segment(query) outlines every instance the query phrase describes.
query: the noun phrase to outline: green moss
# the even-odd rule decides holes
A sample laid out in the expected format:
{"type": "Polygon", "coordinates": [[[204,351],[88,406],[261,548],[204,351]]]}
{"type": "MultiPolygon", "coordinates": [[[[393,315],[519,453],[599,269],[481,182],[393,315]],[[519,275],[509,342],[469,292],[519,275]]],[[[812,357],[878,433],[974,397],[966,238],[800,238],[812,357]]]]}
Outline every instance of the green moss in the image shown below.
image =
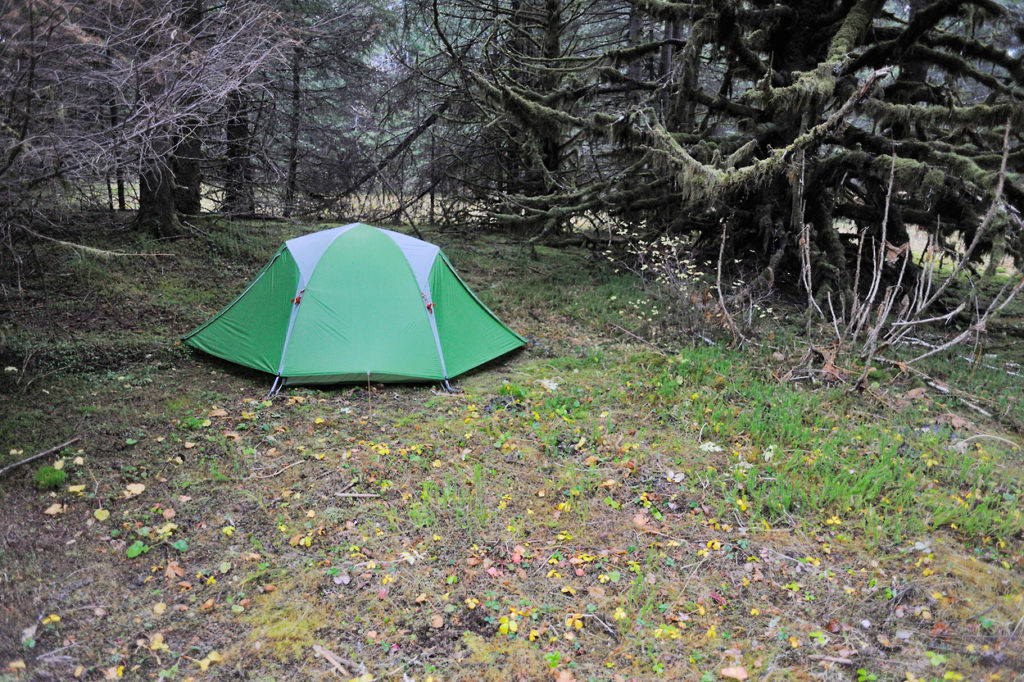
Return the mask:
{"type": "Polygon", "coordinates": [[[302,602],[293,603],[285,597],[276,597],[276,593],[272,593],[268,602],[255,606],[245,619],[251,627],[250,639],[254,642],[261,642],[261,646],[271,655],[283,662],[300,659],[305,656],[310,648],[315,642],[314,633],[325,626],[326,621],[322,614],[312,606],[302,602]]]}
{"type": "Polygon", "coordinates": [[[859,0],[850,10],[833,38],[829,48],[828,61],[832,62],[841,59],[854,49],[871,22],[881,3],[876,0],[859,0]]]}
{"type": "Polygon", "coordinates": [[[44,489],[55,489],[61,487],[67,478],[67,474],[62,470],[56,469],[51,466],[44,466],[37,471],[35,475],[35,483],[37,488],[44,489]]]}

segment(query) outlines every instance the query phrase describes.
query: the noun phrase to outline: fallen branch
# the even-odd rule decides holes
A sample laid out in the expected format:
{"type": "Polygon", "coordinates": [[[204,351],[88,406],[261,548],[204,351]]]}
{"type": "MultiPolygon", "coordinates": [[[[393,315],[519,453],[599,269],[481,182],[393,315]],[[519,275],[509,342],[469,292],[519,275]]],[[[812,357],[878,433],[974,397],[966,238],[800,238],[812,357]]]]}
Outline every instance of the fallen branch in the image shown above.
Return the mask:
{"type": "Polygon", "coordinates": [[[21,229],[32,236],[44,240],[52,242],[80,253],[91,255],[105,260],[113,258],[124,257],[168,257],[175,258],[178,254],[170,253],[144,252],[125,252],[103,249],[98,248],[59,239],[38,233],[22,225],[21,229]]]}
{"type": "Polygon", "coordinates": [[[811,660],[815,660],[835,663],[845,665],[853,665],[853,661],[849,658],[845,658],[822,655],[812,655],[807,657],[811,660]]]}
{"type": "Polygon", "coordinates": [[[263,476],[258,475],[252,476],[249,478],[264,479],[275,477],[279,475],[288,469],[302,463],[307,460],[299,460],[292,463],[271,474],[263,476]]]}
{"type": "Polygon", "coordinates": [[[353,670],[358,670],[363,667],[350,660],[338,656],[321,645],[315,643],[312,647],[315,654],[323,658],[339,673],[346,678],[352,677],[352,673],[344,666],[347,666],[353,670]]]}
{"type": "Polygon", "coordinates": [[[56,452],[80,440],[82,436],[77,436],[61,444],[48,449],[22,460],[9,465],[0,470],[0,477],[13,470],[21,466],[56,452]]]}

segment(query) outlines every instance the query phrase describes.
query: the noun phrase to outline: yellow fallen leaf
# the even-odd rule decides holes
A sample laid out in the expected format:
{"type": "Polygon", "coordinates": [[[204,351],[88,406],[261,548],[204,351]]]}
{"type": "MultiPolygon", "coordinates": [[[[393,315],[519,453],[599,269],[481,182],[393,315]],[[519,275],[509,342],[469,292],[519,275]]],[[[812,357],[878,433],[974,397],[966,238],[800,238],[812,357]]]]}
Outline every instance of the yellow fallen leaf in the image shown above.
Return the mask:
{"type": "Polygon", "coordinates": [[[110,516],[109,510],[103,509],[98,509],[94,511],[93,515],[98,521],[102,522],[107,520],[110,516]]]}
{"type": "Polygon", "coordinates": [[[163,634],[158,632],[152,636],[149,645],[149,649],[156,652],[163,651],[169,651],[169,646],[164,641],[163,634]]]}
{"type": "Polygon", "coordinates": [[[74,458],[73,462],[76,466],[80,466],[84,465],[84,459],[82,456],[78,456],[74,458]]]}
{"type": "Polygon", "coordinates": [[[13,672],[21,671],[26,669],[26,665],[23,659],[18,659],[13,661],[8,664],[8,669],[13,672]]]}
{"type": "Polygon", "coordinates": [[[47,508],[44,512],[44,514],[49,515],[57,515],[63,513],[66,509],[65,505],[58,503],[54,503],[47,508]]]}
{"type": "Polygon", "coordinates": [[[236,441],[240,438],[240,434],[235,431],[225,431],[223,434],[226,440],[231,441],[236,441]]]}
{"type": "Polygon", "coordinates": [[[167,605],[163,602],[159,602],[153,606],[153,613],[157,615],[163,615],[167,609],[167,605]]]}
{"type": "Polygon", "coordinates": [[[55,614],[50,614],[43,619],[42,622],[43,625],[47,625],[60,622],[61,619],[59,615],[55,614]]]}
{"type": "Polygon", "coordinates": [[[214,663],[218,663],[222,661],[222,657],[215,651],[211,651],[208,655],[198,662],[199,664],[200,670],[204,672],[208,670],[209,666],[214,663]]]}
{"type": "Polygon", "coordinates": [[[138,483],[131,483],[126,486],[125,497],[129,498],[140,495],[145,491],[146,487],[144,484],[138,483]]]}
{"type": "Polygon", "coordinates": [[[63,469],[65,464],[65,460],[62,458],[60,458],[53,462],[53,468],[58,470],[62,470],[63,469]]]}
{"type": "Polygon", "coordinates": [[[82,495],[86,487],[83,483],[79,485],[73,485],[68,487],[68,492],[78,495],[82,495]]]}
{"type": "Polygon", "coordinates": [[[186,441],[184,444],[185,449],[191,449],[195,447],[196,446],[195,442],[186,441]]]}

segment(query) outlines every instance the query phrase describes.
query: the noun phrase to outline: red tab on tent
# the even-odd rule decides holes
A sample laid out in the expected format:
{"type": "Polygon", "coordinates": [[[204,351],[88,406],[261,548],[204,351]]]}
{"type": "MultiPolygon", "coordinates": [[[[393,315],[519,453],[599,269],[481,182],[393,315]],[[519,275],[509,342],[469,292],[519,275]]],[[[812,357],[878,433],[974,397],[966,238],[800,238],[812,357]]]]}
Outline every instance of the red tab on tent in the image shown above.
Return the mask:
{"type": "Polygon", "coordinates": [[[296,297],[292,299],[292,304],[297,305],[301,303],[302,295],[304,293],[304,289],[299,292],[299,293],[296,297]]]}

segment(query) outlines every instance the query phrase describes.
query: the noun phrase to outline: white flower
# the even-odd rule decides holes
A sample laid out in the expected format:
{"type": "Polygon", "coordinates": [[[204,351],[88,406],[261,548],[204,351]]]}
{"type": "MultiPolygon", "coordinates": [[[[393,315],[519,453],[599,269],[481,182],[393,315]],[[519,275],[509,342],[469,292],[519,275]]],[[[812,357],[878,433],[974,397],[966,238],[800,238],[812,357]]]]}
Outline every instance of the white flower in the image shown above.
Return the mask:
{"type": "Polygon", "coordinates": [[[545,378],[538,381],[543,388],[550,392],[555,392],[559,387],[559,383],[553,380],[545,378]]]}
{"type": "Polygon", "coordinates": [[[704,452],[719,452],[724,451],[722,447],[715,443],[710,441],[702,443],[699,447],[699,449],[704,452]]]}

